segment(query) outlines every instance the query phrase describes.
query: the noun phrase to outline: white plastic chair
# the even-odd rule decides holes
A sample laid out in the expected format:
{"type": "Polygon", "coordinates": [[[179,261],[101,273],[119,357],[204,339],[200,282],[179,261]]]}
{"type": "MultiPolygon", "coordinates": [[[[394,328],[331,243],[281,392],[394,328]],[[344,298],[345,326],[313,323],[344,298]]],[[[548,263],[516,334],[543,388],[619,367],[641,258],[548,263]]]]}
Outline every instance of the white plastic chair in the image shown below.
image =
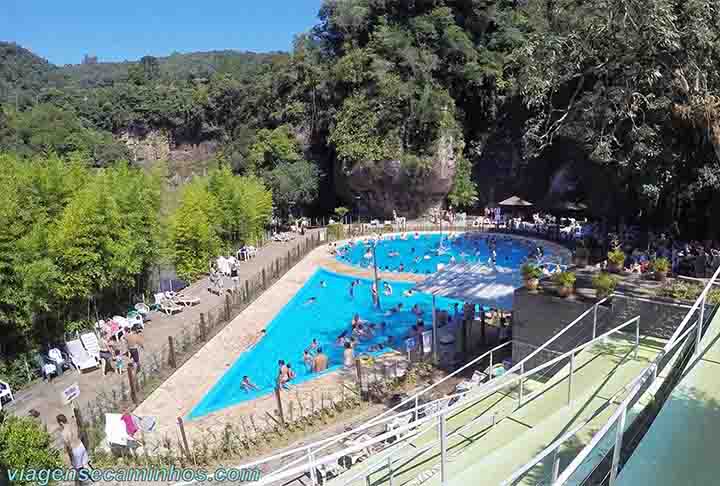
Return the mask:
{"type": "Polygon", "coordinates": [[[1,381],[0,380],[0,410],[2,410],[3,404],[3,399],[8,398],[10,399],[5,401],[8,403],[15,400],[10,386],[7,382],[1,381]]]}
{"type": "Polygon", "coordinates": [[[80,336],[80,339],[89,355],[97,360],[101,359],[100,358],[100,350],[99,343],[97,337],[94,333],[85,333],[80,336]]]}

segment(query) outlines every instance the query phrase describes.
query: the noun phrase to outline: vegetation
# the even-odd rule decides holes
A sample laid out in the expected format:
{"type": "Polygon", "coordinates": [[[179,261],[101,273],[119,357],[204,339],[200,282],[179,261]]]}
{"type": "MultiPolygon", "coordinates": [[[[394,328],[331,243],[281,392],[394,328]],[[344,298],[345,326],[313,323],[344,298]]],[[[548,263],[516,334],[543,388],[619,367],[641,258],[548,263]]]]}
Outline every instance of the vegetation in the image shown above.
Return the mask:
{"type": "Polygon", "coordinates": [[[618,278],[606,272],[600,272],[593,277],[592,282],[593,286],[597,293],[597,298],[603,298],[613,293],[618,283],[618,278]]]}
{"type": "MultiPolygon", "coordinates": [[[[42,471],[46,473],[64,466],[61,457],[61,452],[53,447],[53,439],[38,421],[30,417],[4,416],[0,413],[0,470],[4,471],[11,470],[42,471]]],[[[19,481],[13,481],[13,484],[24,485],[50,484],[54,482],[41,483],[42,479],[38,476],[37,480],[19,481]]]]}
{"type": "Polygon", "coordinates": [[[555,273],[552,277],[553,282],[562,287],[569,288],[573,288],[576,281],[576,277],[575,273],[567,271],[562,271],[564,272],[555,273]]]}
{"type": "Polygon", "coordinates": [[[654,259],[650,262],[650,270],[653,272],[665,274],[670,270],[670,262],[667,258],[662,257],[654,259]]]}
{"type": "Polygon", "coordinates": [[[624,264],[625,258],[625,253],[621,249],[617,248],[609,251],[607,255],[608,263],[615,265],[621,268],[624,264]]]}
{"type": "Polygon", "coordinates": [[[521,268],[521,272],[525,280],[537,279],[541,278],[543,274],[541,269],[537,264],[530,262],[526,262],[521,268]]]}
{"type": "MultiPolygon", "coordinates": [[[[668,282],[658,289],[657,295],[663,297],[691,302],[693,302],[702,294],[703,287],[700,283],[690,282],[677,279],[668,282]]],[[[720,289],[712,288],[707,295],[707,303],[714,306],[720,304],[720,289]]]]}

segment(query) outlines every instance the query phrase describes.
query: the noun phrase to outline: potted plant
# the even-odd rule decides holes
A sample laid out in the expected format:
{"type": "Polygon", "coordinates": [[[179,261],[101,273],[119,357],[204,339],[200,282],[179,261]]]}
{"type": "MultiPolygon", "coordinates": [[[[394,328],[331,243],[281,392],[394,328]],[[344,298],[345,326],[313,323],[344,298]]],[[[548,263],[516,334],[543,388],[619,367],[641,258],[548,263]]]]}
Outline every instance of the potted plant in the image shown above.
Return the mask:
{"type": "Polygon", "coordinates": [[[607,258],[608,262],[608,270],[613,273],[619,273],[622,269],[624,264],[625,258],[625,254],[620,248],[616,248],[608,252],[607,258]]]}
{"type": "Polygon", "coordinates": [[[617,285],[618,281],[616,277],[606,272],[600,272],[593,277],[592,282],[595,289],[597,298],[600,299],[604,298],[610,295],[615,289],[617,285]]]}
{"type": "Polygon", "coordinates": [[[522,273],[526,288],[531,291],[536,291],[539,285],[539,280],[542,276],[542,270],[535,264],[530,262],[526,262],[521,268],[522,273]]]}
{"type": "Polygon", "coordinates": [[[567,271],[563,271],[553,275],[552,280],[559,286],[558,293],[561,297],[565,298],[572,294],[574,290],[574,285],[576,281],[576,277],[575,273],[567,271]]]}
{"type": "Polygon", "coordinates": [[[663,257],[653,259],[650,264],[650,269],[654,274],[656,280],[661,281],[665,281],[667,274],[670,269],[670,263],[668,259],[663,257]]]}

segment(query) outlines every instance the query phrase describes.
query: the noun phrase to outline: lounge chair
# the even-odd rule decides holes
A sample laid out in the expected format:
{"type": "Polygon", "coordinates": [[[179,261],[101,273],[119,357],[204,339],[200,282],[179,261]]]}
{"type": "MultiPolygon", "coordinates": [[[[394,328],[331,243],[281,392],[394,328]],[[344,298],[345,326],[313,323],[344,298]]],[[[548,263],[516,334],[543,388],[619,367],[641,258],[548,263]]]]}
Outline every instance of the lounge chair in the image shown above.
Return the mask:
{"type": "Polygon", "coordinates": [[[167,299],[166,294],[163,292],[155,294],[156,305],[157,304],[160,310],[168,315],[171,315],[178,312],[180,312],[184,309],[182,307],[167,299]]]}
{"type": "Polygon", "coordinates": [[[2,408],[4,403],[8,403],[15,400],[14,399],[10,385],[6,382],[0,380],[0,411],[2,408]]]}
{"type": "Polygon", "coordinates": [[[80,339],[88,354],[95,359],[99,361],[100,359],[100,349],[98,340],[96,334],[88,332],[81,335],[80,339]]]}
{"type": "Polygon", "coordinates": [[[187,307],[193,306],[198,304],[202,301],[197,297],[186,296],[182,295],[177,295],[173,300],[174,302],[187,307]]]}
{"type": "Polygon", "coordinates": [[[99,366],[98,361],[89,354],[79,339],[67,341],[66,344],[69,356],[73,365],[80,374],[84,370],[96,368],[99,366]]]}
{"type": "Polygon", "coordinates": [[[144,320],[143,316],[139,313],[134,311],[128,313],[126,320],[127,320],[128,324],[131,329],[137,326],[144,328],[144,320]]]}

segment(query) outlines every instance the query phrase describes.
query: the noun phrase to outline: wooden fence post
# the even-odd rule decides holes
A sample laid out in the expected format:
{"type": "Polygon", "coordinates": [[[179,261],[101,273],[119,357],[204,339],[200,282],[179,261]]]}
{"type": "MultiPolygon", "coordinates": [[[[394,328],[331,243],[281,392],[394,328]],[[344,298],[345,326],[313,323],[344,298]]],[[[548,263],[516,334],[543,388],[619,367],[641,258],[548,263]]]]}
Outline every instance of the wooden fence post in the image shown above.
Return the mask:
{"type": "Polygon", "coordinates": [[[290,265],[290,263],[291,253],[289,249],[286,256],[286,270],[289,269],[290,265]]]}
{"type": "Polygon", "coordinates": [[[362,367],[360,359],[356,359],[355,361],[356,365],[356,369],[357,377],[358,387],[360,394],[361,400],[363,396],[362,375],[362,367]]]}
{"type": "Polygon", "coordinates": [[[179,417],[178,416],[177,421],[183,443],[183,448],[188,459],[191,460],[191,454],[184,426],[183,418],[179,417]]]}
{"type": "Polygon", "coordinates": [[[175,369],[177,366],[175,351],[174,342],[173,336],[168,336],[169,352],[168,359],[169,357],[169,364],[171,368],[175,369]]]}
{"type": "Polygon", "coordinates": [[[247,304],[250,300],[250,299],[249,280],[245,280],[245,301],[247,304]]]}
{"type": "Polygon", "coordinates": [[[226,294],[225,299],[225,318],[226,322],[230,322],[231,312],[231,306],[230,299],[229,295],[226,294]]]}
{"type": "Polygon", "coordinates": [[[278,278],[280,277],[280,264],[279,259],[276,259],[275,266],[275,277],[278,278]]]}
{"type": "Polygon", "coordinates": [[[79,437],[82,442],[87,450],[93,450],[90,448],[91,444],[89,442],[89,436],[87,433],[87,429],[82,414],[78,405],[73,401],[73,412],[75,417],[78,430],[79,437]]]}
{"type": "Polygon", "coordinates": [[[127,367],[127,374],[129,383],[131,400],[136,406],[138,403],[137,394],[136,390],[135,375],[134,363],[129,363],[127,367]]]}
{"type": "Polygon", "coordinates": [[[283,425],[285,425],[284,413],[283,412],[281,396],[280,390],[280,386],[276,384],[275,391],[275,395],[277,404],[278,412],[280,419],[283,425]]]}
{"type": "Polygon", "coordinates": [[[264,291],[267,287],[266,286],[266,271],[264,267],[261,272],[262,278],[262,287],[264,291]]]}
{"type": "Polygon", "coordinates": [[[204,343],[207,339],[207,335],[206,328],[205,317],[204,313],[200,313],[200,327],[202,339],[204,343]]]}

